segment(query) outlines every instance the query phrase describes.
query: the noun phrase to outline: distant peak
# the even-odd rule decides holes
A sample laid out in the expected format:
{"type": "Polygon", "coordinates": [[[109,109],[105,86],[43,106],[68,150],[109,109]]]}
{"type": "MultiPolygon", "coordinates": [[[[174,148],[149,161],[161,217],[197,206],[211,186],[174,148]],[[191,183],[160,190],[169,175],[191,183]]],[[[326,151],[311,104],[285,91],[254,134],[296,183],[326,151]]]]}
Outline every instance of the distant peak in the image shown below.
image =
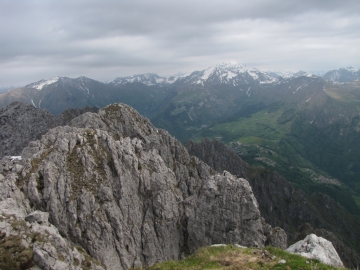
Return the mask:
{"type": "Polygon", "coordinates": [[[246,68],[248,67],[244,64],[239,64],[235,61],[230,61],[228,62],[224,62],[220,64],[218,64],[214,67],[217,68],[246,68]]]}
{"type": "Polygon", "coordinates": [[[136,74],[132,76],[123,77],[119,77],[114,80],[109,82],[108,84],[113,85],[123,85],[127,83],[132,83],[136,82],[138,83],[142,83],[148,86],[157,85],[166,85],[171,84],[176,81],[178,77],[176,76],[162,77],[155,73],[148,73],[144,74],[136,74]]]}
{"type": "Polygon", "coordinates": [[[347,66],[349,67],[343,68],[345,69],[352,72],[357,72],[360,70],[358,68],[351,66],[347,66]]]}
{"type": "Polygon", "coordinates": [[[30,84],[24,87],[27,88],[34,88],[40,91],[41,90],[42,90],[44,86],[50,85],[58,81],[61,78],[58,76],[56,76],[48,80],[41,80],[37,82],[30,84]]]}

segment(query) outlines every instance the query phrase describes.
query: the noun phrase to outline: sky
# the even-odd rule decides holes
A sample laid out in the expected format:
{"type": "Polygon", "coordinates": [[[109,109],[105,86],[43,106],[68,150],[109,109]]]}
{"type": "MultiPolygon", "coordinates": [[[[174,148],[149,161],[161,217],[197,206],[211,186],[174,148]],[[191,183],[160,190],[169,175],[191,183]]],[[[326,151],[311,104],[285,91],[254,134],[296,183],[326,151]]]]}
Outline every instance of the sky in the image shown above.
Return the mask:
{"type": "Polygon", "coordinates": [[[161,76],[181,74],[203,69],[225,62],[233,61],[266,71],[325,71],[350,66],[360,67],[360,0],[194,0],[173,1],[169,0],[70,0],[55,1],[47,0],[0,0],[0,86],[23,85],[56,76],[63,76],[73,78],[84,76],[104,82],[120,77],[146,73],[156,73],[161,76]]]}

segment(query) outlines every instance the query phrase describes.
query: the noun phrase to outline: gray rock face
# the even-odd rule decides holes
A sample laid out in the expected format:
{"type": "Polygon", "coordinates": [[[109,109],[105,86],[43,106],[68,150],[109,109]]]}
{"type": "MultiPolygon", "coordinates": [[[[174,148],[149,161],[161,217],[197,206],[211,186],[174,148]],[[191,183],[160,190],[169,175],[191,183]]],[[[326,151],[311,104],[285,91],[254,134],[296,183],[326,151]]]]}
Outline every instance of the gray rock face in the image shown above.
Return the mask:
{"type": "Polygon", "coordinates": [[[326,264],[338,267],[344,267],[344,266],[334,247],[331,242],[321,237],[316,236],[315,234],[309,234],[305,239],[298,242],[290,246],[286,251],[303,256],[304,257],[312,259],[317,259],[326,264]]]}
{"type": "MultiPolygon", "coordinates": [[[[134,109],[122,104],[113,104],[96,113],[85,113],[72,120],[69,126],[54,128],[47,132],[40,140],[31,142],[22,154],[23,160],[18,162],[23,166],[13,173],[8,169],[5,175],[6,182],[12,177],[15,188],[27,203],[22,218],[30,220],[28,214],[35,209],[49,213],[49,222],[59,230],[60,235],[79,246],[108,269],[125,269],[149,265],[169,259],[179,259],[203,246],[221,243],[228,243],[260,247],[264,246],[266,240],[263,221],[259,211],[257,202],[247,181],[236,177],[225,171],[220,174],[198,159],[189,155],[185,148],[165,131],[157,129],[145,118],[141,117],[134,109]]],[[[39,267],[46,257],[43,251],[33,253],[39,267]]],[[[34,218],[36,226],[45,226],[39,224],[44,218],[34,218]]]]}
{"type": "Polygon", "coordinates": [[[32,223],[36,222],[40,224],[48,224],[48,221],[49,213],[36,210],[25,217],[25,221],[32,223]]]}
{"type": "Polygon", "coordinates": [[[41,135],[45,133],[50,129],[59,126],[66,125],[74,118],[85,112],[89,111],[96,112],[98,108],[69,109],[56,116],[52,116],[48,111],[37,109],[31,105],[26,105],[19,102],[15,102],[0,110],[0,158],[3,158],[4,156],[19,155],[25,146],[32,140],[40,139],[41,135]]]}
{"type": "Polygon", "coordinates": [[[57,228],[48,222],[49,213],[38,211],[32,212],[30,202],[16,184],[20,179],[18,175],[22,169],[20,164],[11,164],[8,160],[2,159],[0,169],[0,269],[29,269],[31,266],[34,269],[73,269],[79,270],[84,268],[98,270],[104,269],[101,265],[92,258],[79,246],[75,246],[69,241],[61,236],[57,228]]]}

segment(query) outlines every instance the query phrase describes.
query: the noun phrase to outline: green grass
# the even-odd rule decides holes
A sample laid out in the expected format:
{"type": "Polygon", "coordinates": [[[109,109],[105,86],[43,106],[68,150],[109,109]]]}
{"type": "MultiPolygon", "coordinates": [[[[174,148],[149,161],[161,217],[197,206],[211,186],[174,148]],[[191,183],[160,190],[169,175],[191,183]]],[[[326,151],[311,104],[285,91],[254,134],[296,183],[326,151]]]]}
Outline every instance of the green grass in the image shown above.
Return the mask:
{"type": "Polygon", "coordinates": [[[224,131],[243,137],[254,136],[265,139],[273,141],[277,141],[286,134],[290,134],[290,122],[283,124],[276,123],[283,113],[282,109],[272,113],[268,113],[267,110],[264,110],[254,114],[250,117],[240,118],[238,121],[221,124],[214,126],[211,130],[215,132],[224,131]]]}
{"type": "Polygon", "coordinates": [[[196,253],[183,260],[177,261],[170,261],[156,264],[148,268],[150,270],[167,270],[174,269],[178,270],[213,269],[263,269],[277,269],[281,270],[296,269],[302,269],[306,270],[321,269],[325,270],[336,269],[341,269],[323,264],[316,260],[312,260],[304,258],[300,256],[288,253],[278,248],[268,247],[265,249],[240,248],[233,245],[226,245],[228,246],[214,247],[207,247],[199,249],[196,253]],[[282,259],[286,260],[286,264],[279,264],[278,261],[282,259]]]}

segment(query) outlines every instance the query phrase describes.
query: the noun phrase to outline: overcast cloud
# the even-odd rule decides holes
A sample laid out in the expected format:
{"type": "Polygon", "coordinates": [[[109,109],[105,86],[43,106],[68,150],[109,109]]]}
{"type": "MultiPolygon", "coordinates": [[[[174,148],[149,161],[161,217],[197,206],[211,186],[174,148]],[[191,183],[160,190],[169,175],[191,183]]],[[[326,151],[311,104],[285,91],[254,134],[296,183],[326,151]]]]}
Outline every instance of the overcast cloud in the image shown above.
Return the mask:
{"type": "Polygon", "coordinates": [[[350,65],[360,67],[360,0],[354,0],[221,0],[181,1],[159,0],[126,1],[122,0],[105,0],[101,1],[89,0],[56,1],[42,0],[0,0],[0,86],[13,85],[22,85],[57,75],[71,77],[85,76],[102,81],[108,81],[123,76],[152,72],[163,76],[203,69],[224,62],[233,61],[263,70],[304,70],[308,71],[336,69],[350,65]]]}

